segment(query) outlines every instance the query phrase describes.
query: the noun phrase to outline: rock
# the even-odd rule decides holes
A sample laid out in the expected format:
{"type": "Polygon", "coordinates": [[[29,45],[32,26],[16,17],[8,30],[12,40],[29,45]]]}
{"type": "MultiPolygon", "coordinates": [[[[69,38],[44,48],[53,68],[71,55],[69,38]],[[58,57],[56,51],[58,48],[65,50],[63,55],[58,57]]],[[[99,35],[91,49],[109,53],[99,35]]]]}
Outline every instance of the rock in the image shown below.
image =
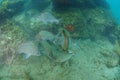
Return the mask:
{"type": "Polygon", "coordinates": [[[110,56],[107,58],[105,59],[107,59],[106,64],[106,65],[108,68],[112,68],[118,66],[119,64],[119,56],[115,54],[111,56],[110,56]]]}

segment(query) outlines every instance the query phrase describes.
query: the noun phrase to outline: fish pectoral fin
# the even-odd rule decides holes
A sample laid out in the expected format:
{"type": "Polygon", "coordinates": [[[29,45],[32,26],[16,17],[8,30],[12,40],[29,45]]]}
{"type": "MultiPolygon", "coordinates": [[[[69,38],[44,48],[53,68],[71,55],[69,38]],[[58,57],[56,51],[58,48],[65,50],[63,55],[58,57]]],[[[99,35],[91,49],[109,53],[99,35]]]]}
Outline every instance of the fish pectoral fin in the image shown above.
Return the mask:
{"type": "Polygon", "coordinates": [[[25,54],[25,58],[28,59],[30,56],[30,54],[25,54]]]}

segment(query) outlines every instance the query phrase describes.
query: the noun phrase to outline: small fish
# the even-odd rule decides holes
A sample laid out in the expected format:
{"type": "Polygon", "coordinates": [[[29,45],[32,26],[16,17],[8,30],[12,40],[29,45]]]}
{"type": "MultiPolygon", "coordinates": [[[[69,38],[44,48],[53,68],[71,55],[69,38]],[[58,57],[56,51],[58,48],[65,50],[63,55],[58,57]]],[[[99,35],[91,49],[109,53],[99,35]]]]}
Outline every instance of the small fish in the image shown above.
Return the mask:
{"type": "Polygon", "coordinates": [[[64,27],[70,32],[74,32],[75,28],[74,30],[74,26],[70,25],[64,27]]]}
{"type": "Polygon", "coordinates": [[[56,36],[52,33],[48,31],[43,30],[39,32],[35,37],[36,41],[38,41],[38,42],[42,40],[46,40],[53,41],[55,37],[56,36]]]}
{"type": "Polygon", "coordinates": [[[29,42],[22,43],[19,47],[18,46],[17,53],[21,54],[24,53],[25,55],[26,60],[27,59],[32,55],[36,56],[40,56],[41,55],[39,51],[37,46],[31,41],[27,41],[29,42]]]}
{"type": "Polygon", "coordinates": [[[60,53],[62,54],[57,54],[59,55],[55,56],[56,57],[55,62],[63,62],[67,61],[72,58],[72,56],[75,54],[71,53],[73,54],[70,53],[66,54],[64,53],[60,53]]]}
{"type": "Polygon", "coordinates": [[[64,37],[64,41],[62,47],[64,51],[68,51],[69,45],[69,36],[67,30],[63,29],[62,28],[62,32],[64,37]]]}

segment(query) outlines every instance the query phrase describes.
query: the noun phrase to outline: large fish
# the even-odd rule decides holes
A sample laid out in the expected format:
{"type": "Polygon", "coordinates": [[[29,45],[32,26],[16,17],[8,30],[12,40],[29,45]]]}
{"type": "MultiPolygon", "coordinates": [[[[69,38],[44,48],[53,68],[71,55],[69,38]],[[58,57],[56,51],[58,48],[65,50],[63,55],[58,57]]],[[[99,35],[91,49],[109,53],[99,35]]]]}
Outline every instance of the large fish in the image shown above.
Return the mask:
{"type": "Polygon", "coordinates": [[[28,58],[32,55],[36,56],[40,56],[41,55],[39,51],[37,46],[31,41],[27,41],[29,42],[22,43],[19,47],[18,45],[17,53],[21,54],[24,53],[25,55],[26,60],[28,58]]]}
{"type": "Polygon", "coordinates": [[[54,23],[58,24],[59,22],[59,20],[55,18],[52,14],[48,12],[45,12],[41,14],[42,15],[37,16],[36,20],[37,18],[37,21],[41,22],[46,25],[49,24],[53,24],[54,23]]]}

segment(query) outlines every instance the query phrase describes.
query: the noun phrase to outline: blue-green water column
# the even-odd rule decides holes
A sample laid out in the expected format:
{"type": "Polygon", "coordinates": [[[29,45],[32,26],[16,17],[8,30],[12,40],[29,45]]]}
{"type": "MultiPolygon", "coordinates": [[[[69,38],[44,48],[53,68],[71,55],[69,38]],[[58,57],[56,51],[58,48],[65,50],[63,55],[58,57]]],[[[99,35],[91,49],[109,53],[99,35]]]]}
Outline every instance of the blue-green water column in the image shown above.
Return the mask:
{"type": "Polygon", "coordinates": [[[110,6],[112,12],[119,24],[120,24],[120,0],[106,0],[110,6]]]}
{"type": "Polygon", "coordinates": [[[1,4],[3,0],[0,0],[0,6],[1,4]]]}

